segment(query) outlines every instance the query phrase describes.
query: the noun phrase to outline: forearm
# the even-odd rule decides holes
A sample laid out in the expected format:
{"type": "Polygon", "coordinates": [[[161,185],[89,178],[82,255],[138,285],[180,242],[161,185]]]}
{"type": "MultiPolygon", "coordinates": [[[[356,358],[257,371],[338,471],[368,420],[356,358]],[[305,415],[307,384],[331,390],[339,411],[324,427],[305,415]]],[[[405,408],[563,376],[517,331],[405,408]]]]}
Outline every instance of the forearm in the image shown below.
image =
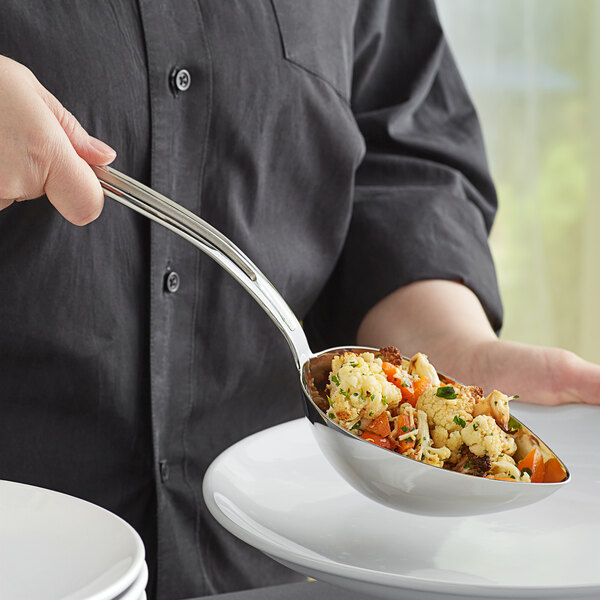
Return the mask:
{"type": "Polygon", "coordinates": [[[439,369],[457,377],[462,375],[456,371],[473,348],[483,343],[497,341],[496,336],[489,323],[480,302],[471,290],[458,283],[442,280],[428,280],[416,282],[401,288],[384,299],[371,309],[362,322],[358,332],[358,344],[379,347],[386,345],[396,345],[406,356],[423,351],[439,369]]]}
{"type": "Polygon", "coordinates": [[[395,345],[407,356],[419,351],[427,354],[435,367],[465,384],[480,385],[488,393],[496,388],[510,395],[519,394],[524,401],[551,404],[570,402],[598,403],[600,399],[600,367],[583,360],[572,353],[561,349],[540,347],[509,341],[499,341],[488,322],[484,311],[476,296],[466,286],[449,281],[429,280],[414,283],[399,289],[374,306],[364,318],[358,332],[358,344],[375,347],[395,345]]]}

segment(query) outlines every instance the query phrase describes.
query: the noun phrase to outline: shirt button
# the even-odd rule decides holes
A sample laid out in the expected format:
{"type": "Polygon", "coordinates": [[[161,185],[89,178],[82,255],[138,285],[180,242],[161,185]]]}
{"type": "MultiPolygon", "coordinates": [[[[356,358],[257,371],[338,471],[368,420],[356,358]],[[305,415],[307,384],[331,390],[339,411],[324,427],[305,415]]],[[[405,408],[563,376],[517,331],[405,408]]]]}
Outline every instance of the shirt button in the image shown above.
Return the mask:
{"type": "Polygon", "coordinates": [[[170,82],[172,90],[175,94],[179,92],[185,92],[190,88],[191,84],[191,75],[187,69],[173,69],[170,75],[170,82]]]}
{"type": "Polygon", "coordinates": [[[165,281],[165,288],[169,293],[173,293],[177,292],[180,286],[180,278],[177,272],[172,271],[166,274],[165,281]]]}
{"type": "Polygon", "coordinates": [[[167,481],[169,477],[169,469],[168,462],[165,460],[161,460],[159,463],[159,467],[161,480],[163,483],[167,481]]]}

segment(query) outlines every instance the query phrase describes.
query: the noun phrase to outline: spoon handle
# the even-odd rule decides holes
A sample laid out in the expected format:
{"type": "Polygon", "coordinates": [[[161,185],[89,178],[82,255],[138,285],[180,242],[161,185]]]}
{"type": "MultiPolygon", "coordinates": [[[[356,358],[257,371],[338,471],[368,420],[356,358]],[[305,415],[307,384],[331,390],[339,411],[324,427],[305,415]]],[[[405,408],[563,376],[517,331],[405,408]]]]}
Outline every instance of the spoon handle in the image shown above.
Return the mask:
{"type": "Polygon", "coordinates": [[[247,256],[223,234],[193,213],[159,193],[112,168],[92,166],[106,196],[111,198],[171,230],[206,253],[238,281],[272,319],[284,335],[292,351],[298,368],[312,355],[305,335],[300,323],[286,302],[268,280],[247,256]]]}

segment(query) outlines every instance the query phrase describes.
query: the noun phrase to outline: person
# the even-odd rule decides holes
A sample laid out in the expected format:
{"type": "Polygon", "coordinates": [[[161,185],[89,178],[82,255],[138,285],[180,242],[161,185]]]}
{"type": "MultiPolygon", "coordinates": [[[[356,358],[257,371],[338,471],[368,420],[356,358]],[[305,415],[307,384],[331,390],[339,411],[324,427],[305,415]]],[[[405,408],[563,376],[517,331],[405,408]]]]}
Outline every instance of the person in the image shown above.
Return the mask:
{"type": "Polygon", "coordinates": [[[437,367],[461,380],[498,388],[532,402],[595,402],[600,396],[600,369],[563,350],[535,347],[498,340],[502,310],[487,239],[497,205],[475,112],[462,83],[431,2],[389,1],[280,0],[251,2],[120,0],[40,3],[29,0],[4,1],[0,29],[0,276],[3,283],[0,299],[0,477],[55,489],[95,502],[127,519],[142,534],[151,571],[150,597],[170,600],[288,581],[295,575],[227,534],[210,516],[200,494],[203,473],[215,456],[243,436],[301,414],[294,365],[282,336],[249,296],[218,266],[178,237],[112,201],[103,202],[102,191],[89,166],[110,164],[180,203],[223,231],[258,264],[302,320],[315,350],[340,344],[397,345],[404,354],[425,351],[437,367]]]}

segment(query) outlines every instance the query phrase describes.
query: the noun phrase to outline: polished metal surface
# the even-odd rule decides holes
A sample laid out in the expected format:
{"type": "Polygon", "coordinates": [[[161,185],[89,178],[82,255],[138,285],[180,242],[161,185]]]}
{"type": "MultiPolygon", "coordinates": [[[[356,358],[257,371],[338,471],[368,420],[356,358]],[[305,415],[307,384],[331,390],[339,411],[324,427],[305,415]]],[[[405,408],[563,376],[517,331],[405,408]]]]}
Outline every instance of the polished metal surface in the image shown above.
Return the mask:
{"type": "Polygon", "coordinates": [[[300,323],[286,302],[253,262],[223,234],[197,216],[161,194],[110,167],[92,167],[100,182],[105,195],[160,224],[187,240],[211,257],[240,283],[276,324],[288,342],[299,372],[306,417],[314,425],[313,432],[323,453],[342,476],[358,490],[382,504],[410,512],[437,515],[464,515],[500,511],[532,503],[554,492],[571,479],[567,469],[567,480],[560,483],[524,484],[480,478],[428,465],[374,445],[349,432],[329,419],[314,400],[324,399],[324,388],[333,357],[346,351],[363,352],[378,349],[362,347],[341,347],[329,349],[316,354],[312,352],[300,323]]]}

